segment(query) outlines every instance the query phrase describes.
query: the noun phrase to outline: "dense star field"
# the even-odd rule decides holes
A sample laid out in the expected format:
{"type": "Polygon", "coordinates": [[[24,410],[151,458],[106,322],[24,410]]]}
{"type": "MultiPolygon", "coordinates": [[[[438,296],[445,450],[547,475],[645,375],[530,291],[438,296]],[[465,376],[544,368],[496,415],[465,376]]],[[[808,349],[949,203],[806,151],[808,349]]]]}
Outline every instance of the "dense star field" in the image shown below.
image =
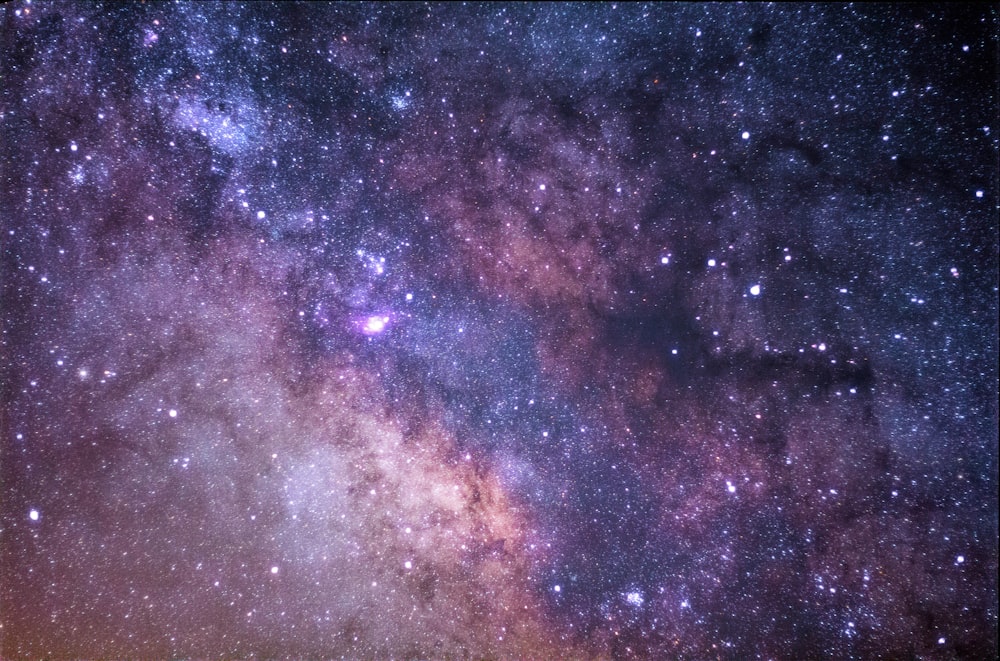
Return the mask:
{"type": "Polygon", "coordinates": [[[997,651],[997,287],[998,139],[996,6],[601,4],[364,4],[60,3],[15,1],[1,7],[2,428],[0,444],[0,654],[4,658],[382,658],[987,659],[997,651]]]}

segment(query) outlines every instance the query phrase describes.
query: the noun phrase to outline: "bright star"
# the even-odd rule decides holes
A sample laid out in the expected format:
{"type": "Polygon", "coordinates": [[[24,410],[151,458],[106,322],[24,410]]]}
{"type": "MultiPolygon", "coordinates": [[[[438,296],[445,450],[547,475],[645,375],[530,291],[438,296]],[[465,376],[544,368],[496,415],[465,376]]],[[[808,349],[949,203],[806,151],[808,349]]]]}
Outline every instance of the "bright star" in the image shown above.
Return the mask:
{"type": "Polygon", "coordinates": [[[376,335],[382,333],[385,329],[390,321],[390,317],[386,315],[372,315],[365,319],[362,326],[362,332],[367,335],[376,335]]]}

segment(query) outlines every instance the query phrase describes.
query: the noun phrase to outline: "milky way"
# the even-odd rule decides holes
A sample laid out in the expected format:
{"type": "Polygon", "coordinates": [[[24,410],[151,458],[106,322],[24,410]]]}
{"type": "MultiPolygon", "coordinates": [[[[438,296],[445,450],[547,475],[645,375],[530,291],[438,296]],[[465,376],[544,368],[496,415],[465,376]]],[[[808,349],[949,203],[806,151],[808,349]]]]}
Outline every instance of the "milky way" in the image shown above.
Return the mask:
{"type": "Polygon", "coordinates": [[[36,3],[20,0],[2,6],[2,411],[0,531],[0,654],[5,658],[768,658],[992,658],[997,648],[997,19],[995,6],[731,5],[36,3]]]}

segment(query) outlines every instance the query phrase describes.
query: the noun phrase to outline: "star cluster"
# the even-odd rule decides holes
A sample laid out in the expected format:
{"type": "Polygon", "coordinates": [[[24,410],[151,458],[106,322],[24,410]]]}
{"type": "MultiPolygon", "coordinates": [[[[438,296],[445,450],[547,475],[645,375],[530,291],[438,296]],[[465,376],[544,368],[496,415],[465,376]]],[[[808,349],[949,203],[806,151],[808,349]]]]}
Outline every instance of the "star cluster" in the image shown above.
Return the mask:
{"type": "Polygon", "coordinates": [[[2,403],[0,433],[0,656],[7,658],[991,658],[997,647],[997,157],[997,14],[994,6],[623,4],[81,3],[16,1],[1,7],[2,403]]]}

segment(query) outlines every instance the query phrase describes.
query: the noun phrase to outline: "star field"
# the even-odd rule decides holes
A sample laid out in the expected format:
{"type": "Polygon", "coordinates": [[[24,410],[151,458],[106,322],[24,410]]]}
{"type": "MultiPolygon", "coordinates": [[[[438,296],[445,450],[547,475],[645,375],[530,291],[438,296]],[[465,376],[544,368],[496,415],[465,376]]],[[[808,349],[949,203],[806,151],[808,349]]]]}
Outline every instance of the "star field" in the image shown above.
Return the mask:
{"type": "Polygon", "coordinates": [[[17,658],[992,659],[997,650],[998,59],[996,7],[776,4],[90,3],[15,1],[0,7],[2,417],[0,421],[0,657],[17,658]]]}

